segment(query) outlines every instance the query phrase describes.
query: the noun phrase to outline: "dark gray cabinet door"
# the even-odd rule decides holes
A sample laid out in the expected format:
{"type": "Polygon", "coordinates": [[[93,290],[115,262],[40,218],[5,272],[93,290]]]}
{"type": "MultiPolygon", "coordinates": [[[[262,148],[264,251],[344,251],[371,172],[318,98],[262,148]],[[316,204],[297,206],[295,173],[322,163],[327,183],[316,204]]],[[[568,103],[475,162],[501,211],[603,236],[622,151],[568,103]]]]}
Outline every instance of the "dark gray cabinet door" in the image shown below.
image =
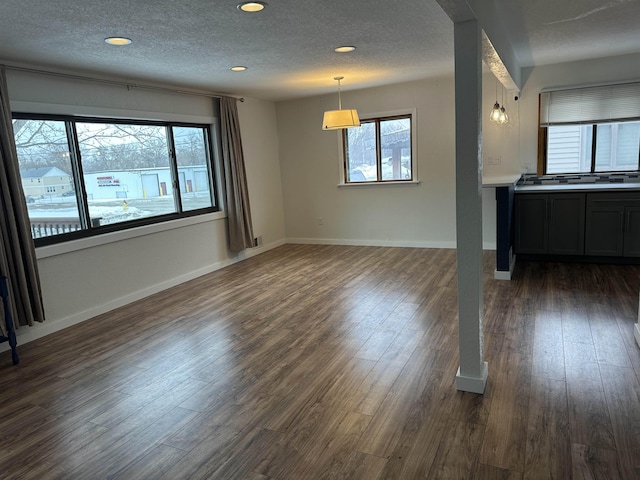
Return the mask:
{"type": "Polygon", "coordinates": [[[631,257],[640,257],[640,207],[625,207],[625,224],[624,247],[624,256],[631,257]]]}
{"type": "Polygon", "coordinates": [[[603,256],[621,256],[623,253],[623,246],[624,238],[623,234],[624,214],[624,206],[611,205],[607,206],[587,207],[586,216],[586,240],[585,251],[586,255],[603,256]]]}
{"type": "Polygon", "coordinates": [[[578,194],[549,194],[548,199],[549,204],[548,253],[560,255],[584,255],[585,223],[585,195],[580,193],[578,194]]]}
{"type": "Polygon", "coordinates": [[[548,247],[548,223],[547,219],[548,197],[546,194],[519,194],[515,196],[515,216],[514,243],[515,253],[526,254],[543,254],[547,253],[548,247]]]}

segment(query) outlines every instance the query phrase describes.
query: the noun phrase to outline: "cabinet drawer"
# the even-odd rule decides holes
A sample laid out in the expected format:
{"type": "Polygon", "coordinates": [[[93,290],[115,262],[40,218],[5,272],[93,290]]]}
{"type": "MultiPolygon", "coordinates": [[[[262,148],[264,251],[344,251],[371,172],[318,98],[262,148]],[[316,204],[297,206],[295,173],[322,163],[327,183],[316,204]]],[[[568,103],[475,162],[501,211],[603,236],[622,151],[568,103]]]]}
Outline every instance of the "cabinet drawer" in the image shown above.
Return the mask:
{"type": "Polygon", "coordinates": [[[586,193],[586,206],[598,206],[598,207],[614,205],[625,206],[640,206],[640,192],[637,191],[633,192],[608,192],[586,193]]]}

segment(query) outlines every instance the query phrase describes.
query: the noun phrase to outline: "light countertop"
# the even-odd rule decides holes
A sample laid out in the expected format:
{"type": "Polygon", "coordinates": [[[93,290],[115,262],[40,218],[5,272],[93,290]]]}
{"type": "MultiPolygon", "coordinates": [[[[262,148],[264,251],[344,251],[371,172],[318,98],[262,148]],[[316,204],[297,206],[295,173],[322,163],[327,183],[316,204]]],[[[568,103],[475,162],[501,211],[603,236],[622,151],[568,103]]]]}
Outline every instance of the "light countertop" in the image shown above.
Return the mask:
{"type": "Polygon", "coordinates": [[[514,185],[520,179],[521,175],[519,174],[499,174],[495,175],[490,174],[486,175],[483,175],[482,184],[482,188],[497,187],[510,186],[514,185]]]}

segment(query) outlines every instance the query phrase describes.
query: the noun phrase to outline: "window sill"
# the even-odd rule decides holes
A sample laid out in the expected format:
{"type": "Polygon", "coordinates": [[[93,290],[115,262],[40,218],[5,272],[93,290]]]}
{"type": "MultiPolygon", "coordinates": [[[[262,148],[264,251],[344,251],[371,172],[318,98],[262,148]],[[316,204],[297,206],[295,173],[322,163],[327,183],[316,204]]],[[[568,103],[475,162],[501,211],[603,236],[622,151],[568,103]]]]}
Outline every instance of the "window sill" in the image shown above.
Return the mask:
{"type": "Polygon", "coordinates": [[[226,213],[222,211],[193,216],[165,222],[151,224],[135,228],[117,231],[89,237],[56,244],[38,247],[36,249],[36,253],[37,259],[42,259],[107,244],[152,234],[212,221],[226,218],[226,213]]]}
{"type": "Polygon", "coordinates": [[[366,187],[401,186],[417,186],[422,182],[419,180],[413,180],[411,181],[397,181],[375,182],[370,182],[348,183],[340,183],[336,186],[339,188],[346,187],[366,187]]]}

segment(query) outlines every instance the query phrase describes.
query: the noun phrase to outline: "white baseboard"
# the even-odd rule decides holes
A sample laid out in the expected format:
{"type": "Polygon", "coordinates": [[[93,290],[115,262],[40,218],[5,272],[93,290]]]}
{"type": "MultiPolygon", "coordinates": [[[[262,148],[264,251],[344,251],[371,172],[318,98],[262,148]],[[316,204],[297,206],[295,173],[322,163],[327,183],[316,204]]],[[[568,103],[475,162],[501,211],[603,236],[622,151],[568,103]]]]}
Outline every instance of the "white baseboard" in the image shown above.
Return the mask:
{"type": "Polygon", "coordinates": [[[431,248],[456,249],[456,242],[446,241],[448,242],[429,242],[407,241],[381,240],[357,239],[343,239],[321,238],[307,238],[293,237],[287,239],[287,243],[294,244],[306,244],[329,245],[360,246],[393,247],[422,248],[431,248]]]}
{"type": "MultiPolygon", "coordinates": [[[[113,299],[108,302],[60,319],[38,323],[31,327],[23,326],[16,330],[18,345],[24,344],[80,323],[115,309],[126,305],[194,279],[255,256],[285,244],[285,240],[283,239],[259,247],[248,249],[233,257],[167,280],[118,298],[113,299]]],[[[10,349],[7,342],[0,344],[0,352],[6,351],[10,349]]]]}
{"type": "MultiPolygon", "coordinates": [[[[374,240],[364,239],[343,239],[321,238],[290,237],[286,239],[286,243],[293,244],[306,244],[329,245],[362,246],[397,247],[418,248],[432,248],[455,249],[458,244],[454,241],[442,241],[444,242],[430,241],[423,242],[415,241],[374,240]]],[[[496,246],[495,242],[483,242],[483,250],[496,251],[496,246]]]]}
{"type": "Polygon", "coordinates": [[[510,281],[512,277],[516,262],[516,256],[511,254],[510,259],[510,264],[509,271],[501,271],[495,270],[494,273],[494,279],[499,280],[505,280],[510,281]]]}

